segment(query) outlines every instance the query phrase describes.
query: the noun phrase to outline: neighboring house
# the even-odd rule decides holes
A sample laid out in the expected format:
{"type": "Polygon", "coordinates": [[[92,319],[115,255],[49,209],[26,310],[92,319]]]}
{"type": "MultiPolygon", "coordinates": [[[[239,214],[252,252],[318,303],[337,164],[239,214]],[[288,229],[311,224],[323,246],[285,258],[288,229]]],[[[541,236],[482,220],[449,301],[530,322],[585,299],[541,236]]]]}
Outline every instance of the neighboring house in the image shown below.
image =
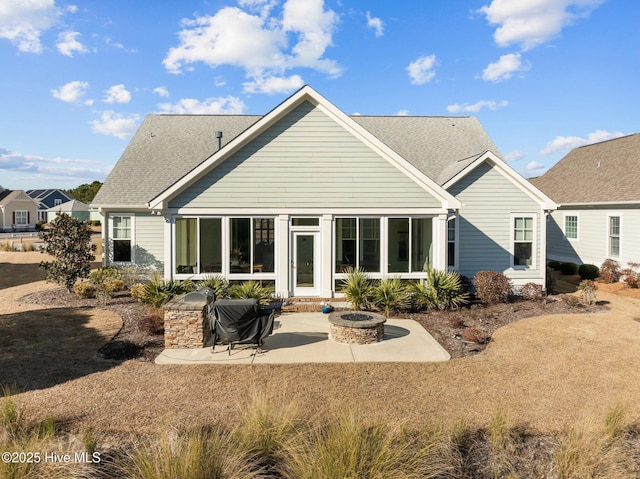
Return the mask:
{"type": "Polygon", "coordinates": [[[182,279],[221,274],[229,280],[256,280],[273,285],[278,296],[334,297],[349,266],[363,266],[372,277],[425,278],[425,266],[453,269],[471,278],[477,271],[489,269],[506,273],[516,285],[528,282],[545,283],[545,215],[556,205],[505,163],[477,119],[470,117],[348,116],[307,85],[264,116],[228,115],[148,115],[91,204],[103,213],[104,264],[153,266],[164,271],[164,278],[182,279]]]}
{"type": "Polygon", "coordinates": [[[37,220],[37,203],[27,195],[25,191],[21,190],[6,190],[0,186],[0,232],[34,231],[37,220]]]}
{"type": "Polygon", "coordinates": [[[566,262],[585,263],[600,266],[607,257],[617,260],[624,267],[627,262],[640,262],[640,133],[573,149],[543,176],[530,181],[555,201],[560,206],[552,215],[548,228],[547,253],[550,259],[566,262]]]}
{"type": "Polygon", "coordinates": [[[67,202],[74,198],[70,195],[58,189],[32,189],[25,191],[29,196],[38,202],[38,221],[50,221],[47,217],[47,211],[49,209],[67,202]]]}
{"type": "Polygon", "coordinates": [[[46,211],[47,215],[47,221],[50,222],[55,220],[60,213],[65,213],[70,216],[78,219],[82,221],[89,221],[91,218],[90,208],[87,204],[77,200],[71,200],[51,208],[46,211]]]}

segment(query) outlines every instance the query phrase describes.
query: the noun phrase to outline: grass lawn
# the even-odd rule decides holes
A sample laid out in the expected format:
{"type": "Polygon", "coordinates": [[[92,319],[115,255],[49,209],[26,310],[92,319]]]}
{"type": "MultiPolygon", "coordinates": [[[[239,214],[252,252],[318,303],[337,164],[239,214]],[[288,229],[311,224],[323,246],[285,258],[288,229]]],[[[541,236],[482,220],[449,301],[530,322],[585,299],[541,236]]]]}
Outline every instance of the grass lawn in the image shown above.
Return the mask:
{"type": "Polygon", "coordinates": [[[35,265],[42,257],[37,253],[0,253],[0,385],[15,383],[14,366],[19,363],[24,374],[47,379],[23,389],[13,397],[33,422],[53,417],[70,432],[95,431],[104,449],[136,434],[160,434],[175,423],[189,427],[206,424],[239,422],[251,399],[260,396],[279,408],[293,407],[309,420],[328,421],[349,411],[366,424],[405,424],[413,430],[440,425],[451,429],[462,422],[469,428],[490,428],[498,413],[510,424],[538,436],[566,434],[577,424],[602,424],[608,412],[621,407],[627,423],[635,423],[640,417],[640,296],[616,286],[601,286],[597,299],[608,302],[609,312],[597,314],[560,314],[524,319],[497,330],[486,350],[476,356],[454,359],[445,363],[369,363],[227,366],[211,365],[159,366],[154,363],[134,360],[116,362],[96,358],[95,346],[114,332],[114,315],[91,310],[74,311],[22,303],[18,300],[27,293],[51,286],[41,282],[35,265]],[[8,334],[20,327],[21,335],[9,339],[8,334]],[[18,285],[12,288],[10,277],[16,278],[18,285]]]}

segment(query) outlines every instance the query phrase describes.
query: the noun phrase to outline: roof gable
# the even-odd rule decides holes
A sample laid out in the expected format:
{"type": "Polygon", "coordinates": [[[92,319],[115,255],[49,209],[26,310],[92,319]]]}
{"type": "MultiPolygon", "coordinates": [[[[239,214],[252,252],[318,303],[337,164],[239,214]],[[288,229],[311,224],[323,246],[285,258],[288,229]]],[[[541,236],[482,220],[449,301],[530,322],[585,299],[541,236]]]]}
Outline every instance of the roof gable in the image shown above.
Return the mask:
{"type": "Polygon", "coordinates": [[[309,102],[350,133],[427,191],[436,196],[444,207],[453,208],[459,207],[459,202],[451,195],[409,162],[332,104],[309,86],[305,86],[251,126],[234,139],[224,148],[217,152],[155,198],[148,203],[151,209],[161,209],[166,207],[168,201],[204,175],[218,166],[283,118],[305,102],[309,102]]]}
{"type": "Polygon", "coordinates": [[[449,189],[481,165],[488,162],[492,167],[496,168],[500,173],[534,200],[540,204],[543,209],[550,210],[557,209],[557,204],[550,198],[519,174],[504,161],[491,152],[485,152],[470,161],[465,161],[466,166],[443,185],[447,189],[449,189]]]}
{"type": "Polygon", "coordinates": [[[560,204],[579,204],[640,202],[640,133],[576,148],[570,152],[541,177],[529,180],[535,185],[560,204]]]}

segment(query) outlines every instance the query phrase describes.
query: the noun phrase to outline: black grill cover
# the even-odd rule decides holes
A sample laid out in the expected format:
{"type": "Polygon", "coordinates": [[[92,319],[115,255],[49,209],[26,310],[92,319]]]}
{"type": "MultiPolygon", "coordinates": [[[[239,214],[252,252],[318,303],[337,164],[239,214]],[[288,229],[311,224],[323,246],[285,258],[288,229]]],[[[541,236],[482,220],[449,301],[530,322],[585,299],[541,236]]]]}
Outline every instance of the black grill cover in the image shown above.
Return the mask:
{"type": "Polygon", "coordinates": [[[231,342],[252,342],[258,344],[272,333],[273,325],[274,315],[264,316],[259,316],[259,304],[257,299],[242,299],[238,300],[226,299],[216,300],[213,306],[213,312],[215,316],[215,328],[212,324],[212,328],[215,343],[220,339],[225,339],[231,342]]]}

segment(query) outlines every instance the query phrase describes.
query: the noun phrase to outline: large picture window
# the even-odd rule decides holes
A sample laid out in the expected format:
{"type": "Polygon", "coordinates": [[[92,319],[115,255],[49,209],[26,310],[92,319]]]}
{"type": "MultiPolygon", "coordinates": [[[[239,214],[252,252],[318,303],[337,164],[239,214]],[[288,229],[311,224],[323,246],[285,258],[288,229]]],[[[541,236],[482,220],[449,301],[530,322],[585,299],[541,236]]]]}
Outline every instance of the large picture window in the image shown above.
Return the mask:
{"type": "Polygon", "coordinates": [[[424,271],[430,263],[432,240],[432,220],[429,218],[389,218],[388,223],[388,271],[391,273],[405,273],[420,272],[424,271]]]}
{"type": "Polygon", "coordinates": [[[521,216],[514,217],[513,229],[513,236],[514,240],[513,245],[513,262],[514,266],[533,266],[533,257],[534,225],[534,221],[533,217],[521,216]]]}
{"type": "Polygon", "coordinates": [[[340,273],[345,272],[348,267],[360,267],[369,272],[380,272],[381,259],[380,238],[380,218],[336,218],[336,272],[340,273]]]}
{"type": "Polygon", "coordinates": [[[231,273],[274,273],[275,241],[275,220],[271,218],[230,218],[230,251],[229,264],[231,273]]]}
{"type": "Polygon", "coordinates": [[[112,219],[112,231],[113,261],[115,262],[132,262],[132,216],[114,216],[112,219]]]}

